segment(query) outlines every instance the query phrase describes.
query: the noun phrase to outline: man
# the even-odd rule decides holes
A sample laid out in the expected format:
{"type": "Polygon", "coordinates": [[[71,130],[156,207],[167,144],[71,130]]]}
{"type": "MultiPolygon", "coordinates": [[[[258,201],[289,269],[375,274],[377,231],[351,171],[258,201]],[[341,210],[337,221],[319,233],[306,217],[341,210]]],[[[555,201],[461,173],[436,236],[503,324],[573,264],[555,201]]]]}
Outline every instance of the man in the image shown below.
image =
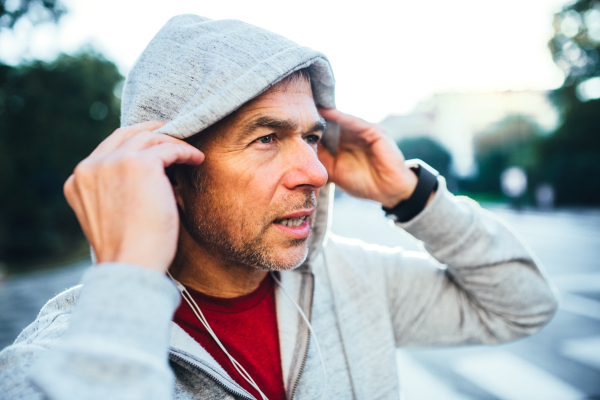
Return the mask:
{"type": "Polygon", "coordinates": [[[68,290],[49,302],[34,321],[0,357],[1,390],[8,398],[97,399],[259,399],[373,399],[399,397],[394,347],[498,343],[516,339],[539,330],[556,311],[556,300],[543,274],[521,242],[497,219],[470,200],[449,195],[442,177],[436,178],[425,166],[409,169],[399,149],[379,127],[335,110],[332,73],[325,56],[240,21],[219,21],[188,15],[172,18],[147,47],[128,76],[123,98],[122,125],[79,165],[65,185],[65,194],[95,252],[98,264],[85,275],[82,286],[68,290]],[[401,227],[423,241],[430,254],[380,247],[332,235],[327,231],[332,199],[331,181],[352,195],[380,202],[401,227]],[[177,282],[185,301],[166,275],[167,269],[177,282]]]}

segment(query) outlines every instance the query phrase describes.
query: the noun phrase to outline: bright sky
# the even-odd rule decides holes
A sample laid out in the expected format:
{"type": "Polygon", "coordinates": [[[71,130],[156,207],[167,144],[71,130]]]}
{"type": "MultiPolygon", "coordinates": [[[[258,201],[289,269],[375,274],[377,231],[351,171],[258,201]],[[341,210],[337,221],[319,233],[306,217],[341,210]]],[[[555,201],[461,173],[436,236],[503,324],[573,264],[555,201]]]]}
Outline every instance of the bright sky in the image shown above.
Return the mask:
{"type": "Polygon", "coordinates": [[[281,0],[172,0],[159,2],[123,0],[63,0],[69,10],[58,28],[47,24],[31,31],[28,20],[18,23],[14,33],[6,32],[0,35],[0,52],[5,62],[16,63],[21,57],[51,59],[60,51],[73,52],[88,42],[118,65],[122,73],[126,74],[140,52],[164,23],[172,16],[183,13],[193,13],[217,19],[229,18],[240,19],[283,35],[299,43],[321,51],[330,59],[337,81],[337,103],[339,109],[374,122],[381,121],[386,115],[410,112],[416,102],[438,92],[551,89],[561,85],[564,76],[552,61],[547,44],[552,35],[552,16],[567,0],[509,0],[497,1],[467,0],[393,1],[385,0],[353,1],[306,0],[293,2],[281,0]]]}

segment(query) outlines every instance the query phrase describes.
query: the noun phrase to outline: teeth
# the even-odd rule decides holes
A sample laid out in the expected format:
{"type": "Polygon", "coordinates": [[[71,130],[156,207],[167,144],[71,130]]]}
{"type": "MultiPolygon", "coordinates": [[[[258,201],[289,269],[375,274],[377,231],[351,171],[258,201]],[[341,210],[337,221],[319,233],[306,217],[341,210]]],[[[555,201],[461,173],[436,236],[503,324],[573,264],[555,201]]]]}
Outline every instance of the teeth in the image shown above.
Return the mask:
{"type": "Polygon", "coordinates": [[[302,217],[286,219],[281,219],[278,223],[285,226],[293,227],[297,227],[301,225],[306,218],[306,216],[302,217]]]}

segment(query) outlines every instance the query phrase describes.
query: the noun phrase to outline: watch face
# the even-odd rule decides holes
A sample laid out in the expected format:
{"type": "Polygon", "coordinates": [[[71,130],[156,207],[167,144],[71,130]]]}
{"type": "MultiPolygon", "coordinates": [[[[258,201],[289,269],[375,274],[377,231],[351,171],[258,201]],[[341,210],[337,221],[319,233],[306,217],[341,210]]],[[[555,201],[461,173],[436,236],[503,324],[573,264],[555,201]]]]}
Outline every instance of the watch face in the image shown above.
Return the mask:
{"type": "Polygon", "coordinates": [[[435,176],[439,176],[439,172],[429,165],[423,161],[419,159],[411,159],[405,161],[405,165],[409,168],[413,169],[417,169],[421,167],[428,170],[429,172],[435,176]]]}

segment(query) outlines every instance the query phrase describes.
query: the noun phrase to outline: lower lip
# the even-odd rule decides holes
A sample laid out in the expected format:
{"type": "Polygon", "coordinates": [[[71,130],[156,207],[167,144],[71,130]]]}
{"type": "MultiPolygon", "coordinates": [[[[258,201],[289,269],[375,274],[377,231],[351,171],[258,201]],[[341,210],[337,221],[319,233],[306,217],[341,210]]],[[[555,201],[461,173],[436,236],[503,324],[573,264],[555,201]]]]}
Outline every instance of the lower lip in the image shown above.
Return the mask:
{"type": "Polygon", "coordinates": [[[295,239],[300,239],[307,238],[310,233],[309,219],[310,218],[306,217],[300,226],[294,227],[286,226],[277,223],[273,223],[276,227],[289,236],[295,239]]]}

